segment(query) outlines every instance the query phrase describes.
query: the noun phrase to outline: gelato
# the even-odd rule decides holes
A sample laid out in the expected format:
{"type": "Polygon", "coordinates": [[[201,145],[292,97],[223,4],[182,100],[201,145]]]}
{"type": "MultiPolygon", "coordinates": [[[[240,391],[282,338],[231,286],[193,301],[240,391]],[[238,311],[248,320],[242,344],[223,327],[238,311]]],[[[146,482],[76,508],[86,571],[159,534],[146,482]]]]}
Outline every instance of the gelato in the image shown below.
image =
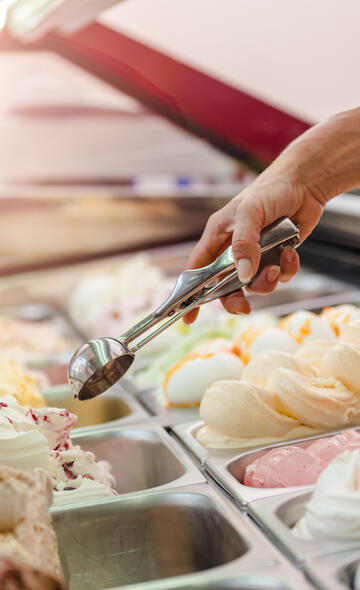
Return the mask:
{"type": "Polygon", "coordinates": [[[336,340],[336,333],[328,321],[324,318],[308,311],[298,311],[279,321],[278,328],[282,330],[293,339],[300,344],[313,340],[336,340]]]}
{"type": "Polygon", "coordinates": [[[301,345],[295,354],[295,358],[307,361],[317,372],[320,368],[321,361],[323,357],[337,342],[336,340],[311,340],[301,345]]]}
{"type": "Polygon", "coordinates": [[[351,322],[355,321],[360,320],[360,309],[353,305],[349,304],[344,304],[334,307],[327,307],[322,310],[320,317],[326,320],[330,324],[337,336],[339,336],[344,326],[351,322]]]}
{"type": "Polygon", "coordinates": [[[223,351],[194,354],[184,359],[171,368],[165,377],[163,389],[166,402],[168,406],[187,407],[195,406],[199,404],[205,391],[213,383],[218,380],[226,378],[233,379],[240,379],[243,368],[243,364],[239,357],[226,349],[223,351]]]}
{"type": "Polygon", "coordinates": [[[73,342],[58,331],[50,321],[43,321],[40,323],[35,323],[34,321],[19,319],[4,315],[0,317],[0,353],[13,357],[19,360],[31,358],[37,355],[54,355],[70,351],[73,346],[73,342]]]}
{"type": "Polygon", "coordinates": [[[160,268],[149,261],[148,257],[141,254],[132,257],[117,266],[115,270],[111,270],[101,273],[93,273],[82,277],[75,287],[69,301],[69,312],[74,322],[87,334],[92,337],[100,337],[105,335],[111,337],[117,337],[143,316],[154,309],[170,294],[173,281],[166,278],[160,268]]]}
{"type": "Polygon", "coordinates": [[[242,376],[242,380],[245,381],[266,387],[269,380],[274,371],[279,368],[286,368],[297,372],[309,377],[312,377],[316,375],[315,371],[308,362],[286,352],[276,351],[269,351],[267,352],[263,352],[256,356],[248,363],[243,372],[242,376]]]}
{"type": "Polygon", "coordinates": [[[297,350],[298,346],[297,342],[282,330],[275,328],[259,327],[250,325],[243,330],[235,339],[234,344],[234,350],[243,360],[246,363],[263,351],[272,350],[293,353],[297,350]]]}
{"type": "MultiPolygon", "coordinates": [[[[49,514],[52,497],[50,478],[43,470],[37,469],[32,472],[24,472],[5,466],[0,466],[0,582],[1,588],[13,588],[9,582],[15,570],[19,571],[29,580],[36,578],[45,580],[47,575],[55,583],[48,588],[61,588],[62,575],[58,552],[57,542],[49,514]],[[9,583],[7,587],[3,580],[9,583]]],[[[29,588],[43,588],[40,584],[29,588]]]]}
{"type": "Polygon", "coordinates": [[[360,423],[360,401],[359,380],[356,369],[360,359],[360,349],[346,343],[338,342],[325,353],[320,363],[319,375],[314,377],[314,371],[307,362],[297,357],[291,359],[286,355],[273,352],[264,353],[264,367],[261,366],[262,355],[258,361],[254,358],[244,371],[241,381],[224,381],[215,383],[205,392],[200,407],[200,414],[206,425],[197,432],[197,438],[201,443],[213,448],[239,448],[259,446],[294,439],[341,428],[354,426],[360,423]]]}
{"type": "Polygon", "coordinates": [[[30,370],[22,367],[10,358],[6,357],[0,356],[0,398],[12,396],[17,400],[20,405],[36,407],[37,408],[45,406],[45,401],[39,391],[37,375],[34,376],[30,370]]]}
{"type": "Polygon", "coordinates": [[[323,470],[330,462],[335,457],[346,450],[360,449],[360,431],[350,430],[333,436],[320,438],[311,443],[301,446],[284,446],[275,448],[265,452],[262,456],[247,466],[243,482],[246,486],[261,488],[281,488],[314,484],[323,470]]]}
{"type": "Polygon", "coordinates": [[[110,472],[110,465],[104,461],[97,462],[93,453],[83,451],[79,446],[73,445],[69,437],[70,432],[76,421],[76,416],[63,409],[54,408],[28,409],[19,405],[13,397],[0,399],[0,464],[29,470],[40,467],[48,471],[52,478],[54,493],[54,504],[70,503],[81,499],[82,491],[85,499],[96,498],[100,496],[112,496],[117,493],[111,487],[116,483],[110,472]],[[87,485],[88,480],[92,480],[92,486],[87,485]],[[71,493],[76,489],[76,494],[71,493]]]}
{"type": "Polygon", "coordinates": [[[298,521],[293,530],[295,535],[302,538],[319,540],[326,539],[360,539],[360,521],[359,517],[360,507],[360,450],[347,451],[334,458],[318,478],[316,486],[311,498],[306,507],[304,516],[298,521]]]}

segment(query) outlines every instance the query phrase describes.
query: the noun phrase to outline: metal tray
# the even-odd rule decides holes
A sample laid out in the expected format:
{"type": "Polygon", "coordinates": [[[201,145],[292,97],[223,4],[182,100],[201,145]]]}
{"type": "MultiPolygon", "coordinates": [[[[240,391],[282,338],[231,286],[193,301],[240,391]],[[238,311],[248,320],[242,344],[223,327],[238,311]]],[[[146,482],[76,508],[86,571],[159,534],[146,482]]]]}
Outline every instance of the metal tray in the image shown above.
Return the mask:
{"type": "Polygon", "coordinates": [[[116,427],[93,431],[85,434],[76,431],[71,437],[73,442],[80,445],[83,450],[94,452],[97,460],[107,460],[111,465],[113,474],[117,482],[116,491],[120,494],[133,494],[153,489],[170,488],[199,483],[206,481],[200,472],[177,443],[160,425],[148,421],[131,426],[116,427]]]}
{"type": "Polygon", "coordinates": [[[141,588],[149,588],[148,582],[153,581],[152,587],[159,588],[160,580],[168,584],[171,578],[180,584],[187,585],[209,579],[210,569],[213,582],[250,572],[254,573],[273,565],[281,565],[283,559],[256,527],[229,502],[207,484],[175,488],[171,491],[150,492],[139,497],[127,497],[115,499],[105,503],[57,509],[52,510],[53,523],[59,540],[60,555],[65,575],[69,584],[69,590],[119,588],[126,584],[141,583],[141,588]]]}
{"type": "Polygon", "coordinates": [[[356,548],[360,549],[360,539],[356,540],[306,540],[298,538],[292,533],[291,529],[296,522],[302,517],[305,511],[305,507],[313,492],[308,490],[305,494],[303,490],[299,492],[284,494],[265,499],[252,502],[248,507],[248,512],[260,526],[289,558],[298,565],[301,566],[304,561],[314,557],[356,548]]]}
{"type": "Polygon", "coordinates": [[[78,426],[75,427],[77,431],[84,431],[90,429],[102,429],[104,427],[141,421],[150,417],[136,399],[131,395],[122,390],[119,385],[115,385],[102,395],[82,403],[74,398],[69,385],[54,387],[42,392],[48,406],[65,408],[78,416],[78,426]]]}
{"type": "Polygon", "coordinates": [[[171,408],[161,405],[157,399],[157,390],[150,388],[143,391],[140,390],[137,396],[141,402],[150,413],[158,418],[159,421],[163,426],[168,427],[186,422],[199,420],[199,407],[187,408],[171,408]]]}
{"type": "Polygon", "coordinates": [[[353,551],[345,551],[340,553],[332,554],[321,557],[317,557],[307,560],[304,565],[304,569],[309,579],[322,590],[348,590],[353,588],[353,583],[356,567],[360,565],[360,549],[353,551]]]}
{"type": "Polygon", "coordinates": [[[174,433],[197,462],[204,466],[207,459],[213,457],[221,459],[225,462],[238,454],[238,450],[234,449],[223,449],[225,450],[210,449],[200,444],[195,437],[197,432],[204,424],[202,421],[199,421],[176,425],[171,427],[171,431],[174,433]]]}
{"type": "MultiPolygon", "coordinates": [[[[281,494],[313,489],[313,485],[282,488],[256,488],[247,486],[241,483],[243,480],[246,468],[249,465],[272,449],[279,448],[290,445],[304,448],[313,441],[322,438],[326,439],[345,430],[335,432],[284,442],[266,446],[241,453],[227,460],[220,456],[212,455],[204,459],[204,465],[206,470],[218,484],[231,494],[235,501],[245,508],[249,503],[259,499],[262,499],[281,494]]],[[[359,428],[355,428],[351,430],[359,430],[359,428]]]]}
{"type": "Polygon", "coordinates": [[[314,588],[305,578],[303,574],[289,565],[284,564],[279,567],[277,566],[260,568],[255,572],[243,573],[231,578],[220,578],[211,570],[207,573],[192,575],[192,581],[187,583],[174,579],[145,583],[122,586],[120,590],[143,590],[144,586],[148,590],[309,590],[314,588]]]}

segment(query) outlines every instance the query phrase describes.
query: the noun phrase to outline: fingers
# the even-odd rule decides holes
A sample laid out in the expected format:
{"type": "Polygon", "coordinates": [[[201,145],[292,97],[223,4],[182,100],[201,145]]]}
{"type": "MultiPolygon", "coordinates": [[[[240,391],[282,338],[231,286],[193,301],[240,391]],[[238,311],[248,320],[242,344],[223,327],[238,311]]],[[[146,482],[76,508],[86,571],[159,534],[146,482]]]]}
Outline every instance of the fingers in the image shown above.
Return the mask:
{"type": "Polygon", "coordinates": [[[251,199],[242,201],[238,209],[232,240],[232,245],[233,253],[240,281],[244,283],[248,282],[255,274],[259,265],[260,259],[260,234],[263,223],[263,215],[261,209],[251,199]]]}
{"type": "Polygon", "coordinates": [[[280,260],[280,265],[272,265],[266,266],[253,283],[246,288],[250,292],[260,294],[266,294],[274,291],[279,281],[286,282],[292,279],[297,273],[300,267],[300,261],[297,252],[289,246],[285,248],[281,253],[280,260]]]}
{"type": "Polygon", "coordinates": [[[243,292],[242,291],[238,291],[225,297],[221,298],[221,301],[224,307],[229,313],[236,314],[242,313],[249,314],[251,310],[251,307],[243,292]]]}
{"type": "Polygon", "coordinates": [[[250,292],[260,294],[265,294],[270,293],[275,290],[280,278],[280,274],[281,270],[279,265],[271,265],[265,267],[260,274],[252,284],[247,287],[247,290],[250,292]]]}
{"type": "Polygon", "coordinates": [[[184,325],[189,325],[193,323],[197,318],[200,310],[201,309],[197,308],[190,311],[190,312],[183,316],[183,322],[186,324],[184,325]]]}
{"type": "Polygon", "coordinates": [[[231,243],[231,237],[233,230],[233,216],[231,213],[231,207],[225,207],[211,216],[210,216],[202,236],[198,243],[192,252],[186,264],[186,269],[199,268],[208,265],[231,243]]]}
{"type": "Polygon", "coordinates": [[[281,269],[280,278],[280,282],[287,282],[295,276],[299,270],[300,266],[300,261],[298,253],[292,248],[288,246],[281,251],[280,262],[281,269]]]}

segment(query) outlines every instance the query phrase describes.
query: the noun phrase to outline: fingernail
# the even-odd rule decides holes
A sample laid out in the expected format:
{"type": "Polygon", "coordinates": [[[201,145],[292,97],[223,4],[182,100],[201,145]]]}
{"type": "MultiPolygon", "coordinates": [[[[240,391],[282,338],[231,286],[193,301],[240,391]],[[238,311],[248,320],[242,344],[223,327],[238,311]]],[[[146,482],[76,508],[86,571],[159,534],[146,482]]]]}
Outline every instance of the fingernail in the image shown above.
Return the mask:
{"type": "Polygon", "coordinates": [[[284,251],[285,259],[288,263],[290,263],[294,262],[295,254],[295,252],[293,248],[289,247],[287,249],[286,247],[284,251]]]}
{"type": "Polygon", "coordinates": [[[267,272],[267,279],[269,282],[273,282],[278,279],[280,272],[280,267],[276,265],[271,265],[273,266],[270,266],[267,272]]]}
{"type": "Polygon", "coordinates": [[[253,275],[252,270],[252,264],[250,259],[246,258],[243,258],[238,261],[237,266],[237,271],[240,281],[240,282],[245,283],[249,282],[253,275]]]}

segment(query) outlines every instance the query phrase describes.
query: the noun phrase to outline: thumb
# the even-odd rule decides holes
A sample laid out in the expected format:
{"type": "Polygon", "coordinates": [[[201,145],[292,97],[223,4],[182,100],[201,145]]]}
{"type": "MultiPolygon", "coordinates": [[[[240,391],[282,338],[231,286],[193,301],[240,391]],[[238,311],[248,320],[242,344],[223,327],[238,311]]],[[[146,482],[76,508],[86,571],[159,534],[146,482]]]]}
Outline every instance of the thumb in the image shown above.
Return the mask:
{"type": "Polygon", "coordinates": [[[235,223],[232,240],[232,248],[238,274],[239,278],[242,283],[247,283],[255,275],[259,265],[261,256],[260,247],[260,234],[262,229],[263,221],[262,216],[257,207],[250,202],[243,201],[239,206],[237,210],[235,223]]]}

